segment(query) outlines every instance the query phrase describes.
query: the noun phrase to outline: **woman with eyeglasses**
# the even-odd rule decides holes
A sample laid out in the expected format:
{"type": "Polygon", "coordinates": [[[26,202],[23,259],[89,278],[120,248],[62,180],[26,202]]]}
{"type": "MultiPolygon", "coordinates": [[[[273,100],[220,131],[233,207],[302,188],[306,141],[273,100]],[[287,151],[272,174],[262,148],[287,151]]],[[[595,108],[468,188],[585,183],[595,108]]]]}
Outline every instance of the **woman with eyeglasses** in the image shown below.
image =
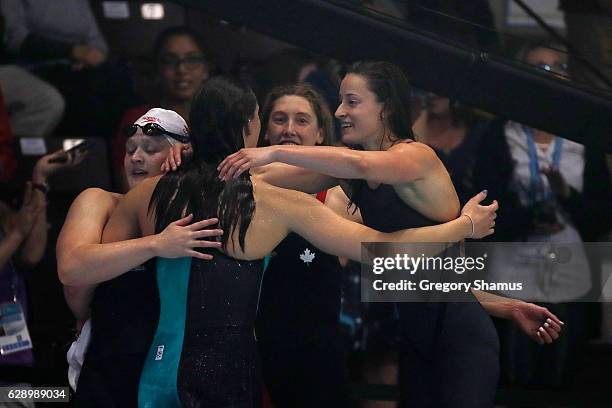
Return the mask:
{"type": "MultiPolygon", "coordinates": [[[[460,213],[459,200],[446,169],[430,147],[413,140],[409,83],[399,68],[388,62],[356,62],[349,69],[340,86],[341,103],[335,115],[341,121],[342,141],[347,144],[360,146],[361,150],[334,147],[274,146],[255,149],[244,149],[226,158],[219,166],[220,178],[228,182],[254,167],[265,166],[257,172],[261,178],[275,185],[314,192],[340,184],[360,210],[365,225],[384,231],[395,231],[401,228],[430,226],[453,219],[460,213]]],[[[474,302],[452,303],[398,303],[401,344],[400,349],[399,375],[401,407],[492,407],[498,379],[498,340],[492,323],[481,306],[474,302]]],[[[488,296],[481,300],[490,312],[510,319],[515,309],[525,308],[530,317],[521,321],[535,341],[550,342],[558,336],[559,325],[548,311],[510,300],[493,300],[488,296]]],[[[486,198],[486,190],[475,197],[480,200],[486,198]]]]}
{"type": "Polygon", "coordinates": [[[464,208],[465,215],[441,225],[399,231],[385,234],[341,218],[313,197],[296,191],[277,188],[247,173],[226,182],[218,178],[217,167],[224,157],[244,147],[255,147],[260,131],[257,101],[252,91],[240,82],[225,77],[216,77],[206,82],[194,100],[190,118],[195,160],[176,171],[145,181],[127,194],[114,211],[103,232],[103,243],[156,233],[188,212],[199,218],[218,216],[223,233],[213,262],[201,262],[198,258],[177,260],[158,260],[157,278],[161,301],[159,324],[140,379],[139,404],[143,406],[216,406],[251,407],[257,405],[260,385],[256,362],[256,345],[253,331],[264,258],[291,232],[298,233],[323,251],[356,259],[361,259],[361,242],[391,241],[400,242],[455,242],[471,234],[473,224],[477,238],[490,233],[496,206],[481,207],[475,197],[464,208]]]}
{"type": "MultiPolygon", "coordinates": [[[[491,267],[497,279],[513,276],[522,279],[529,291],[520,294],[550,309],[566,323],[565,334],[556,344],[542,351],[515,334],[515,329],[500,322],[500,338],[505,352],[501,356],[503,375],[513,384],[523,386],[562,387],[570,386],[592,319],[585,297],[591,289],[592,263],[588,258],[582,243],[584,237],[593,241],[599,239],[592,231],[604,231],[611,226],[609,197],[600,204],[588,199],[584,194],[589,185],[585,177],[585,148],[580,144],[545,131],[500,118],[494,121],[488,129],[477,152],[474,171],[475,183],[488,183],[491,196],[503,201],[505,205],[499,212],[497,236],[492,240],[503,242],[532,242],[544,249],[560,244],[572,253],[566,260],[553,265],[544,265],[536,252],[526,253],[519,258],[504,256],[493,256],[499,262],[491,267]],[[595,222],[584,222],[590,218],[595,222]]],[[[528,44],[519,51],[517,58],[545,75],[554,75],[561,80],[568,80],[564,68],[567,56],[559,44],[528,44]]],[[[609,191],[609,184],[602,180],[599,171],[591,187],[591,197],[609,191]]]]}
{"type": "Polygon", "coordinates": [[[123,173],[122,166],[126,136],[124,130],[147,111],[156,106],[175,111],[184,118],[188,118],[192,98],[203,82],[207,80],[214,68],[207,52],[206,46],[198,33],[186,26],[175,26],[162,31],[155,40],[152,51],[152,55],[156,68],[156,86],[154,95],[146,95],[154,102],[133,108],[125,113],[112,143],[112,154],[115,171],[115,180],[119,183],[118,187],[123,191],[127,191],[127,185],[123,173]]]}
{"type": "MultiPolygon", "coordinates": [[[[195,256],[201,259],[211,259],[211,255],[198,253],[194,249],[200,247],[217,247],[218,243],[202,239],[219,235],[219,229],[205,229],[217,223],[216,218],[195,222],[192,214],[170,224],[158,234],[143,238],[111,244],[101,244],[102,231],[112,211],[121,199],[121,195],[93,188],[81,193],[72,204],[58,239],[57,246],[58,274],[64,286],[66,299],[77,320],[77,328],[81,328],[91,315],[92,321],[87,324],[81,338],[69,354],[70,371],[69,378],[72,387],[77,388],[76,401],[82,403],[95,399],[105,406],[124,405],[136,405],[138,379],[157,321],[159,304],[152,267],[147,261],[157,256],[174,257],[195,256]],[[91,327],[92,339],[88,349],[88,333],[91,327]],[[83,371],[79,381],[79,370],[85,356],[83,371]]],[[[189,140],[187,125],[180,115],[172,111],[156,108],[150,110],[127,129],[126,153],[124,159],[125,177],[131,189],[147,178],[161,174],[160,168],[170,145],[189,140]]]]}

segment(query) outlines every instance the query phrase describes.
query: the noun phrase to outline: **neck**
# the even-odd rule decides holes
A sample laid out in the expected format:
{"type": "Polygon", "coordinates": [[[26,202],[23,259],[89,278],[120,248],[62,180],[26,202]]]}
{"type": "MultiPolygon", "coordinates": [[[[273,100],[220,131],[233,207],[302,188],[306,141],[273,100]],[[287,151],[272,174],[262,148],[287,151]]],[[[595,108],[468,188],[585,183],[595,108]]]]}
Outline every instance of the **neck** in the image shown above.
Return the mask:
{"type": "Polygon", "coordinates": [[[554,135],[544,131],[537,129],[533,129],[533,137],[535,142],[539,144],[549,145],[555,139],[554,135]]]}
{"type": "Polygon", "coordinates": [[[361,145],[365,150],[372,151],[383,151],[387,150],[397,142],[398,138],[393,134],[387,134],[383,136],[380,135],[372,140],[374,141],[361,145]],[[381,143],[381,137],[383,138],[381,143]]]}

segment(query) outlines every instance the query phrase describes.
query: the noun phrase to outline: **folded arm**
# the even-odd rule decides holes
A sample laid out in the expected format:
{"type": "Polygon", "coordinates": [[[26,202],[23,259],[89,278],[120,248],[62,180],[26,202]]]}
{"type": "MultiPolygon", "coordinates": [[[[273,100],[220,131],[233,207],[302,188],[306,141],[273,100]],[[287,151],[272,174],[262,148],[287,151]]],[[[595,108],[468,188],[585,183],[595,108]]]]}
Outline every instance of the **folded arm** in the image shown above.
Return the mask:
{"type": "MultiPolygon", "coordinates": [[[[393,233],[383,233],[345,219],[341,217],[312,197],[294,191],[277,189],[274,193],[278,206],[273,210],[290,231],[296,232],[317,247],[326,252],[340,256],[344,256],[356,261],[361,261],[362,242],[371,242],[440,243],[440,248],[431,250],[439,252],[446,248],[446,243],[452,243],[457,242],[471,235],[472,231],[471,220],[467,217],[460,217],[452,221],[438,225],[419,228],[404,229],[393,233]]],[[[480,218],[488,220],[496,210],[486,207],[482,207],[482,214],[472,216],[480,223],[480,218]]],[[[415,248],[412,256],[421,256],[422,248],[415,248]]],[[[492,233],[492,229],[487,229],[488,233],[492,233]]]]}
{"type": "Polygon", "coordinates": [[[110,244],[101,244],[104,227],[117,203],[117,199],[110,193],[100,189],[88,189],[81,193],[75,200],[71,206],[59,236],[56,249],[59,277],[63,284],[70,286],[83,286],[96,284],[116,277],[141,264],[155,255],[151,239],[142,239],[110,244]]]}
{"type": "Polygon", "coordinates": [[[296,190],[311,194],[314,194],[333,187],[339,185],[339,180],[333,177],[326,175],[304,168],[281,163],[274,163],[255,168],[251,170],[251,174],[272,185],[283,188],[296,190]]]}

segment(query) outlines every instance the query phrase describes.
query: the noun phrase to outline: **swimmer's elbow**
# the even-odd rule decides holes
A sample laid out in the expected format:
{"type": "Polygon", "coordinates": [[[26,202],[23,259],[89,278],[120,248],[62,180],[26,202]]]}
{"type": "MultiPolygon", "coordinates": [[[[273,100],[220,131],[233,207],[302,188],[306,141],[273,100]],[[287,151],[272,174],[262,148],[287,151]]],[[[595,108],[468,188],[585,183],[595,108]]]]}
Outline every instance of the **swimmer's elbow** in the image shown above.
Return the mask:
{"type": "Polygon", "coordinates": [[[443,223],[449,222],[454,220],[459,217],[460,213],[460,208],[458,204],[456,208],[452,208],[445,213],[442,218],[441,221],[443,223]]]}
{"type": "Polygon", "coordinates": [[[71,262],[62,262],[58,261],[58,265],[57,269],[58,277],[60,281],[63,285],[70,286],[76,286],[76,282],[74,269],[70,263],[71,262]]]}
{"type": "Polygon", "coordinates": [[[60,281],[63,285],[70,286],[79,286],[81,283],[79,279],[79,275],[82,269],[81,261],[77,255],[74,252],[66,254],[58,254],[57,269],[58,277],[60,281]]]}

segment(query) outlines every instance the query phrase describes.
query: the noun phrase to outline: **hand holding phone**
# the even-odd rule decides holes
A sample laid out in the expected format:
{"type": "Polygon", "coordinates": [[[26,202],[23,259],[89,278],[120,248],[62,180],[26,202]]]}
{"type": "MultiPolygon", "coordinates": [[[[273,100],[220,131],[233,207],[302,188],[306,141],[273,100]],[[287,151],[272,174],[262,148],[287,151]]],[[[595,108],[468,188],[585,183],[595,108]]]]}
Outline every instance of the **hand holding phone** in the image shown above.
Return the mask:
{"type": "Polygon", "coordinates": [[[75,145],[68,149],[63,151],[63,154],[56,157],[50,159],[48,163],[67,163],[72,155],[78,156],[77,155],[85,153],[93,146],[93,142],[87,140],[75,145]]]}
{"type": "Polygon", "coordinates": [[[35,183],[44,184],[47,182],[48,177],[62,169],[73,167],[81,163],[86,156],[88,151],[87,149],[90,145],[81,144],[65,151],[62,149],[44,156],[39,159],[34,167],[32,179],[35,183]]]}

